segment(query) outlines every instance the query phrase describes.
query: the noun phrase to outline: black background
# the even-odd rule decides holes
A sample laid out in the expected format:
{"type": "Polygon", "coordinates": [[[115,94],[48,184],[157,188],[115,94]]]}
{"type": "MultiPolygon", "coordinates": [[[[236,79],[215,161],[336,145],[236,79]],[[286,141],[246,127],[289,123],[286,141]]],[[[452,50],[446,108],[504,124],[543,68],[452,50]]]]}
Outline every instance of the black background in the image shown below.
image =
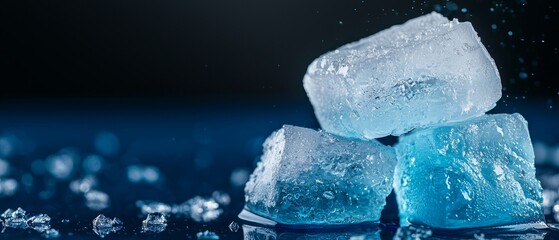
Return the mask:
{"type": "Polygon", "coordinates": [[[559,88],[555,70],[559,63],[557,32],[559,28],[556,1],[519,0],[503,1],[467,0],[454,2],[456,7],[446,1],[414,1],[410,0],[376,1],[335,1],[313,0],[297,1],[275,0],[252,0],[112,1],[35,1],[5,0],[0,5],[0,40],[1,81],[0,96],[1,100],[44,99],[134,99],[138,98],[153,99],[164,98],[187,99],[194,97],[254,99],[282,99],[305,100],[305,93],[302,87],[302,78],[309,63],[319,55],[343,45],[436,9],[450,17],[456,17],[463,21],[471,21],[499,67],[506,95],[521,96],[558,96],[559,88]],[[526,79],[519,78],[522,71],[528,75],[526,79]]]}

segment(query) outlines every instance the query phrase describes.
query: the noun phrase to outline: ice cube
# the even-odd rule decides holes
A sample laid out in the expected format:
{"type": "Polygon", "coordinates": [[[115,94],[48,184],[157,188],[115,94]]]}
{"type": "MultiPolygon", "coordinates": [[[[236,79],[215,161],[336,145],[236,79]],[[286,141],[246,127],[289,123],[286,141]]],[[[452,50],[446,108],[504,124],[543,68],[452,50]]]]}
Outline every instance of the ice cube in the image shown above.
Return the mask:
{"type": "Polygon", "coordinates": [[[279,130],[272,134],[264,143],[264,152],[262,157],[245,188],[246,210],[265,218],[284,224],[348,224],[375,221],[379,220],[381,211],[385,203],[385,199],[392,190],[392,181],[396,158],[394,151],[391,147],[385,146],[374,140],[368,141],[343,138],[320,131],[286,125],[279,130]]]}
{"type": "Polygon", "coordinates": [[[163,214],[159,213],[150,213],[145,220],[142,221],[142,231],[145,232],[150,232],[157,233],[161,232],[165,230],[167,225],[167,220],[163,214]]]}
{"type": "Polygon", "coordinates": [[[469,22],[450,21],[438,13],[432,13],[411,20],[402,25],[398,25],[323,55],[311,63],[304,78],[304,87],[314,108],[316,116],[324,130],[341,136],[371,139],[391,135],[400,135],[413,129],[451,121],[463,120],[481,115],[493,108],[501,96],[501,84],[499,74],[493,61],[469,22]]]}
{"type": "Polygon", "coordinates": [[[99,214],[93,221],[93,230],[96,234],[102,238],[103,238],[111,233],[116,232],[122,229],[123,225],[122,221],[115,217],[115,218],[111,219],[107,217],[102,214],[99,214]]]}
{"type": "Polygon", "coordinates": [[[46,214],[40,214],[30,218],[26,221],[27,227],[31,228],[39,232],[43,232],[51,228],[50,224],[51,218],[46,214]]]}
{"type": "Polygon", "coordinates": [[[415,131],[408,135],[401,136],[396,148],[399,162],[396,169],[394,185],[400,212],[401,225],[417,224],[450,229],[500,226],[504,225],[540,223],[544,221],[542,197],[542,189],[539,182],[535,177],[534,154],[526,122],[520,114],[497,114],[495,115],[486,115],[463,122],[449,123],[439,126],[415,131]]]}

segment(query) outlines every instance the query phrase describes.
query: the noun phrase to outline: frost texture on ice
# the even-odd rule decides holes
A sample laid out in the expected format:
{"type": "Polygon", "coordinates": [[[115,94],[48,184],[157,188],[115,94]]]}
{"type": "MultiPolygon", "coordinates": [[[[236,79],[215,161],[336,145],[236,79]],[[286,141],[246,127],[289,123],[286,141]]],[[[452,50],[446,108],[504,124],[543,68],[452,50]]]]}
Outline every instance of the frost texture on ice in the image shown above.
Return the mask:
{"type": "Polygon", "coordinates": [[[258,215],[283,224],[346,224],[375,221],[379,220],[381,211],[385,204],[385,199],[392,189],[391,183],[396,160],[394,150],[375,141],[364,141],[341,138],[324,132],[318,132],[310,129],[286,125],[279,130],[272,134],[264,143],[264,153],[254,172],[247,183],[245,189],[246,210],[258,215]]]}
{"type": "Polygon", "coordinates": [[[396,169],[394,185],[400,212],[401,225],[418,224],[447,229],[485,227],[519,224],[539,223],[543,221],[542,190],[539,181],[535,178],[534,155],[526,121],[520,114],[498,114],[496,115],[486,115],[466,121],[417,130],[408,135],[402,136],[396,147],[399,162],[396,169]]]}
{"type": "Polygon", "coordinates": [[[304,86],[323,130],[342,136],[370,139],[391,135],[400,135],[416,128],[452,121],[464,120],[481,115],[493,108],[501,96],[501,84],[499,74],[495,64],[469,22],[450,21],[438,13],[432,13],[411,20],[402,25],[394,26],[378,33],[325,54],[311,63],[304,78],[304,86]]]}
{"type": "Polygon", "coordinates": [[[110,219],[102,214],[100,214],[94,219],[92,223],[93,225],[93,230],[96,234],[102,238],[103,238],[111,233],[116,232],[122,229],[123,227],[123,222],[117,218],[110,219]]]}

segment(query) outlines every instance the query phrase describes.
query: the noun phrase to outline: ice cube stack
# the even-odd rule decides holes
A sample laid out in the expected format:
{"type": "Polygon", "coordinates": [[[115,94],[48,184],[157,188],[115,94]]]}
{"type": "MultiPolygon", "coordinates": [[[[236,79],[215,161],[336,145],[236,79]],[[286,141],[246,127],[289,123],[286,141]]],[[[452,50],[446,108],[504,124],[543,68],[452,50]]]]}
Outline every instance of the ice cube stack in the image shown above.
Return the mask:
{"type": "Polygon", "coordinates": [[[438,13],[432,13],[411,20],[325,54],[311,63],[304,78],[304,86],[323,130],[319,131],[287,125],[271,135],[264,144],[264,154],[246,186],[246,211],[283,224],[347,224],[378,221],[387,196],[394,186],[399,208],[401,226],[413,224],[448,229],[503,226],[543,222],[541,186],[535,177],[534,156],[526,120],[519,114],[485,115],[501,97],[501,84],[499,74],[495,64],[469,22],[450,21],[438,13]],[[383,145],[374,139],[389,135],[399,136],[399,143],[392,147],[383,145]]]}

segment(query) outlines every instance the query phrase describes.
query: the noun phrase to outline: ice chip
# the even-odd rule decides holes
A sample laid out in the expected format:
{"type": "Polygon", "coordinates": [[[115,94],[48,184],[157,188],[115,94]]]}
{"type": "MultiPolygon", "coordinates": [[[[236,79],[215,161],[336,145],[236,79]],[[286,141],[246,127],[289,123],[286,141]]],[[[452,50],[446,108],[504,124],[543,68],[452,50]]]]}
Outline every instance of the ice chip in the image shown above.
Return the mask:
{"type": "Polygon", "coordinates": [[[417,130],[408,135],[402,136],[396,147],[398,162],[395,173],[394,187],[400,212],[401,225],[415,224],[448,229],[486,227],[521,224],[536,224],[544,222],[542,196],[542,189],[539,181],[535,178],[534,155],[526,121],[520,114],[498,114],[482,116],[462,122],[450,123],[435,127],[417,130]]]}
{"type": "Polygon", "coordinates": [[[311,63],[304,78],[304,87],[313,106],[318,120],[324,130],[341,136],[371,139],[391,135],[400,135],[413,129],[451,121],[463,120],[481,115],[493,108],[501,96],[501,81],[495,64],[469,22],[450,21],[438,13],[431,13],[390,28],[356,42],[348,44],[336,50],[323,55],[311,63]]]}
{"type": "Polygon", "coordinates": [[[2,215],[2,218],[4,218],[4,223],[5,227],[11,228],[15,228],[26,229],[27,227],[27,222],[26,224],[28,217],[27,212],[21,208],[17,208],[16,210],[7,209],[2,215]]]}
{"type": "Polygon", "coordinates": [[[142,221],[142,231],[145,232],[150,232],[157,233],[161,232],[165,230],[167,226],[167,220],[163,214],[159,213],[150,213],[145,220],[142,221]]]}
{"type": "Polygon", "coordinates": [[[229,228],[231,232],[236,232],[238,231],[240,227],[239,224],[233,221],[233,223],[232,221],[229,225],[229,228]]]}
{"type": "Polygon", "coordinates": [[[202,239],[207,240],[218,240],[219,238],[219,237],[216,233],[208,231],[203,231],[205,232],[199,232],[196,234],[197,238],[197,239],[202,240],[202,239]]]}
{"type": "Polygon", "coordinates": [[[30,218],[26,221],[27,227],[28,227],[35,230],[39,232],[43,232],[51,228],[50,224],[51,218],[46,214],[40,214],[30,218]]]}
{"type": "Polygon", "coordinates": [[[344,138],[306,128],[285,125],[279,130],[272,134],[264,143],[264,152],[261,159],[246,185],[245,190],[246,210],[262,217],[284,224],[300,224],[321,225],[348,224],[377,221],[385,204],[385,199],[392,190],[392,178],[396,160],[394,150],[390,147],[385,146],[374,140],[368,141],[344,138]]]}
{"type": "Polygon", "coordinates": [[[99,214],[93,221],[93,230],[96,234],[102,238],[103,238],[111,233],[116,232],[122,229],[123,225],[122,221],[115,217],[115,218],[111,219],[107,217],[102,214],[99,214]]]}

